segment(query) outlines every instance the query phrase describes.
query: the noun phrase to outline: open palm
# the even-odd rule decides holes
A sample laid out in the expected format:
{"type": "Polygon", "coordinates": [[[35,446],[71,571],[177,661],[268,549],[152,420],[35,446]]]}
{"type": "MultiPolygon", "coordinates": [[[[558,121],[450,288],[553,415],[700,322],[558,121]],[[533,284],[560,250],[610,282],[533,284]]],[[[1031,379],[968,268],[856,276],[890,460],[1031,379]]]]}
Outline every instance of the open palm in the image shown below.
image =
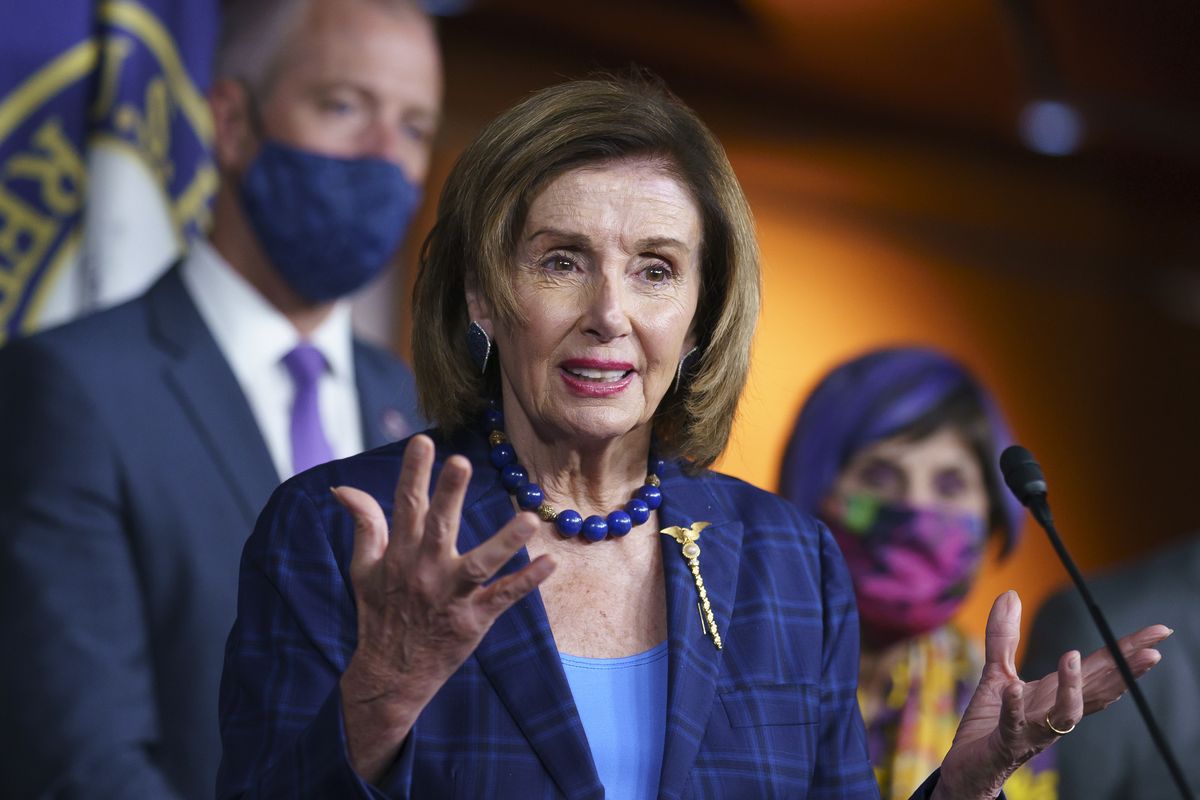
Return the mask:
{"type": "MultiPolygon", "coordinates": [[[[1057,671],[1033,682],[1023,682],[1016,673],[1015,658],[1020,635],[1021,603],[1016,593],[1010,590],[996,599],[988,618],[985,645],[985,664],[981,680],[962,718],[951,747],[944,760],[935,798],[996,798],[1009,774],[1060,737],[1050,727],[1063,731],[1071,729],[1083,716],[1101,710],[1119,698],[1127,687],[1107,649],[1098,650],[1081,661],[1079,653],[1071,651],[1061,657],[1057,671]]],[[[1162,658],[1154,646],[1171,634],[1163,625],[1151,625],[1118,641],[1135,677],[1140,677],[1162,658]]]]}

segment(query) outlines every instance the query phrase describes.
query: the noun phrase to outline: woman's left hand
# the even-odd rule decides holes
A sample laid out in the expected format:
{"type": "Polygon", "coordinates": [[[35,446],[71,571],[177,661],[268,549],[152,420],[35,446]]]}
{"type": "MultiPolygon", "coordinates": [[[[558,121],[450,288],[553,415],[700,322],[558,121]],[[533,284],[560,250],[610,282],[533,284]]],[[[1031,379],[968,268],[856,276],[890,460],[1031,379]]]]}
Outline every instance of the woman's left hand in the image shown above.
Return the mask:
{"type": "MultiPolygon", "coordinates": [[[[982,677],[958,727],[953,743],[944,760],[933,800],[945,798],[971,800],[997,797],[1005,781],[1019,766],[1060,738],[1049,725],[1063,731],[1072,728],[1084,716],[1103,709],[1120,697],[1127,687],[1109,652],[1103,647],[1081,661],[1079,652],[1070,651],[1060,658],[1058,672],[1028,683],[1019,679],[1014,663],[1020,632],[1021,604],[1017,593],[1010,590],[997,598],[989,615],[986,632],[985,663],[982,677]]],[[[1166,626],[1152,625],[1121,639],[1118,643],[1135,677],[1140,677],[1160,660],[1161,654],[1152,648],[1172,633],[1166,626]]]]}

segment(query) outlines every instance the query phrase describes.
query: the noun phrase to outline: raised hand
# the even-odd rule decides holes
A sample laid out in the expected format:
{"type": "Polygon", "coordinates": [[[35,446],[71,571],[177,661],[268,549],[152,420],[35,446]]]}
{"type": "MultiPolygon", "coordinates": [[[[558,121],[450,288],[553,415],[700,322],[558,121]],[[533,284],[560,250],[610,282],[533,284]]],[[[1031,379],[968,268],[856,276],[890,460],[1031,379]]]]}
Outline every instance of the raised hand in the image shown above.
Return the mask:
{"type": "MultiPolygon", "coordinates": [[[[1119,698],[1127,688],[1109,652],[1102,648],[1081,661],[1079,653],[1072,650],[1061,657],[1057,672],[1025,684],[1016,673],[1015,658],[1020,631],[1021,605],[1016,592],[1008,591],[995,600],[986,627],[985,664],[981,680],[961,721],[953,743],[944,760],[940,779],[933,798],[973,799],[996,798],[1009,774],[1060,737],[1052,728],[1067,732],[1084,716],[1103,709],[1119,698]]],[[[1172,633],[1163,625],[1153,625],[1121,639],[1118,643],[1135,677],[1140,677],[1159,661],[1162,655],[1152,648],[1172,633]]]]}
{"type": "Polygon", "coordinates": [[[365,780],[375,781],[385,773],[423,708],[478,645],[497,617],[551,574],[555,563],[542,555],[520,571],[483,586],[530,538],[539,526],[536,515],[524,511],[475,549],[460,555],[455,547],[465,491],[471,474],[470,462],[458,455],[446,460],[431,500],[428,494],[435,447],[429,437],[415,436],[407,446],[396,490],[390,531],[381,508],[372,496],[355,488],[339,487],[333,493],[355,518],[355,536],[350,571],[356,597],[358,624],[357,646],[340,684],[350,763],[365,780]]]}

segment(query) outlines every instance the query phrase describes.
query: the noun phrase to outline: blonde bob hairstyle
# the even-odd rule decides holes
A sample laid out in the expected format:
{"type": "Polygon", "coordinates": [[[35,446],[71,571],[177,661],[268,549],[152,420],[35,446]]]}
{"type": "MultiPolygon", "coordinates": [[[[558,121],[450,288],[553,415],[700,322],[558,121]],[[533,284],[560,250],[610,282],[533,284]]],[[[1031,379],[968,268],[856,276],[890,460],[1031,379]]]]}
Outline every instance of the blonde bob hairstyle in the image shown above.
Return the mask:
{"type": "Polygon", "coordinates": [[[663,456],[687,458],[698,469],[709,466],[725,449],[749,368],[749,351],[761,301],[758,253],[750,209],[721,145],[693,112],[658,81],[642,77],[607,77],[565,83],[537,92],[492,121],[458,159],[442,189],[435,226],[424,243],[413,299],[413,361],[421,404],[429,418],[445,430],[455,430],[475,421],[487,399],[499,397],[498,359],[492,358],[482,376],[470,358],[465,338],[469,321],[465,287],[472,284],[506,323],[520,325],[531,310],[519,308],[513,290],[516,245],[532,201],[551,180],[572,169],[624,159],[649,159],[658,163],[690,191],[702,217],[701,291],[694,324],[700,356],[678,390],[670,390],[653,416],[657,451],[663,456]]]}

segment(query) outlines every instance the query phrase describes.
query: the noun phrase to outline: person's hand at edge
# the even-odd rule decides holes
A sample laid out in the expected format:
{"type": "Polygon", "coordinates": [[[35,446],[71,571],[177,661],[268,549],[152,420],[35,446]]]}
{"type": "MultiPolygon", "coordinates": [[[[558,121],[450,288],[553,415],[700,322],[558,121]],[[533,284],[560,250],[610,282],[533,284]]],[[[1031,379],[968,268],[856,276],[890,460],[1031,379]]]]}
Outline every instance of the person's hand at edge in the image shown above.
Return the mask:
{"type": "MultiPolygon", "coordinates": [[[[1015,770],[1060,737],[1051,727],[1066,732],[1085,716],[1101,710],[1121,697],[1127,687],[1110,654],[1104,647],[1081,661],[1079,653],[1073,650],[1060,657],[1057,672],[1028,683],[1021,681],[1016,671],[1015,657],[1020,636],[1021,602],[1015,591],[1009,590],[997,598],[987,619],[984,672],[960,723],[952,745],[943,762],[934,800],[989,800],[999,795],[1004,782],[1015,770]]],[[[1166,626],[1152,625],[1121,639],[1118,644],[1136,678],[1144,674],[1162,658],[1154,647],[1172,633],[1166,626]]]]}

